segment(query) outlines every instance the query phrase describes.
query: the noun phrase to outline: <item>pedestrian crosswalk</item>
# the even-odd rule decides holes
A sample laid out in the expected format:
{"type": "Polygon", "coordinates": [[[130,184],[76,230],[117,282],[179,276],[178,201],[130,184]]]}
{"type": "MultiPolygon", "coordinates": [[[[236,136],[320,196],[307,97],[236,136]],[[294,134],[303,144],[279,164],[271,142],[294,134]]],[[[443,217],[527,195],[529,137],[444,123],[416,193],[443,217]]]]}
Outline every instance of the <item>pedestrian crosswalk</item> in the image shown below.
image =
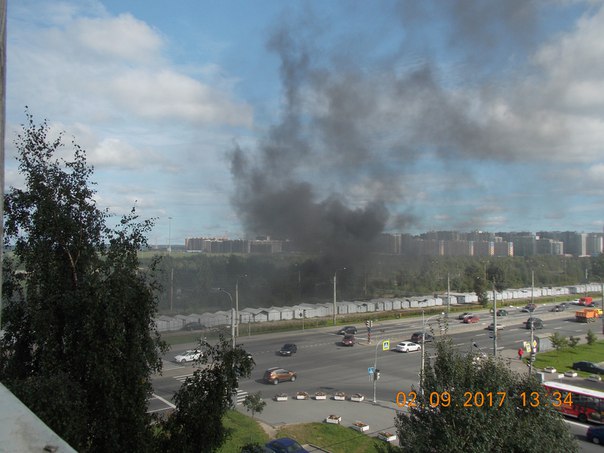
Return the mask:
{"type": "MultiPolygon", "coordinates": [[[[245,399],[249,392],[238,389],[236,391],[235,400],[235,404],[237,405],[241,405],[245,399]]],[[[193,375],[193,373],[188,373],[190,374],[180,375],[174,376],[174,379],[178,380],[179,382],[184,383],[188,377],[194,376],[193,375]]]]}
{"type": "Polygon", "coordinates": [[[248,394],[249,393],[240,389],[237,389],[236,400],[236,405],[241,405],[245,399],[248,394]]]}
{"type": "Polygon", "coordinates": [[[174,376],[175,379],[182,383],[184,383],[187,378],[193,376],[193,373],[188,373],[190,374],[180,375],[174,376]]]}

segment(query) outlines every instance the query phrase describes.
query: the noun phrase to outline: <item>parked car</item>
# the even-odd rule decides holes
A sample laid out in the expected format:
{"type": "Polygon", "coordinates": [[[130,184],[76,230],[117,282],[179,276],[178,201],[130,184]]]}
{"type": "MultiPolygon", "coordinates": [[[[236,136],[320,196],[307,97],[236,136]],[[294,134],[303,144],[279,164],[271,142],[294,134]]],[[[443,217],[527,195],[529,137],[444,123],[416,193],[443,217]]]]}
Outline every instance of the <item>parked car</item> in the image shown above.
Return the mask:
{"type": "Polygon", "coordinates": [[[183,330],[190,331],[200,330],[204,329],[204,325],[203,325],[199,322],[189,322],[191,323],[187,323],[183,326],[183,330]]]}
{"type": "Polygon", "coordinates": [[[468,316],[463,319],[463,322],[466,323],[475,323],[479,322],[480,318],[476,315],[471,315],[473,316],[468,316]]]}
{"type": "Polygon", "coordinates": [[[542,329],[543,327],[543,322],[540,318],[536,318],[530,317],[525,323],[526,330],[527,329],[542,329]]]}
{"type": "Polygon", "coordinates": [[[202,352],[198,350],[188,350],[183,353],[175,356],[174,360],[178,363],[192,362],[200,359],[202,355],[202,352]]]}
{"type": "Polygon", "coordinates": [[[604,426],[590,426],[588,429],[586,434],[587,440],[596,444],[604,444],[604,426]]]}
{"type": "Polygon", "coordinates": [[[264,381],[276,385],[281,382],[285,381],[289,381],[294,382],[297,376],[295,372],[281,368],[275,367],[266,370],[264,374],[264,381]]]}
{"type": "Polygon", "coordinates": [[[604,374],[604,368],[592,362],[583,361],[573,363],[572,368],[579,371],[583,371],[595,374],[604,374]]]}
{"type": "MultiPolygon", "coordinates": [[[[494,324],[492,323],[488,325],[487,329],[490,330],[494,330],[494,324]]],[[[497,330],[501,330],[504,329],[504,325],[500,324],[497,324],[497,330]]]]}
{"type": "MultiPolygon", "coordinates": [[[[410,339],[410,341],[414,343],[421,344],[422,340],[422,337],[423,333],[421,332],[417,332],[413,333],[410,339]]],[[[433,341],[434,337],[431,334],[426,332],[425,335],[424,342],[429,342],[433,341]]]]}
{"type": "Polygon", "coordinates": [[[348,334],[344,336],[341,342],[342,345],[345,346],[354,346],[356,339],[355,341],[355,336],[351,334],[348,334]]]}
{"type": "Polygon", "coordinates": [[[354,326],[346,326],[338,331],[337,333],[340,335],[352,334],[353,335],[357,334],[357,328],[354,326]]]}
{"type": "Polygon", "coordinates": [[[285,356],[290,356],[293,354],[297,352],[297,346],[294,344],[290,344],[288,343],[283,345],[279,352],[280,355],[285,356]]]}
{"type": "Polygon", "coordinates": [[[504,309],[498,309],[496,313],[497,316],[506,316],[508,315],[508,311],[504,309]]]}
{"type": "Polygon", "coordinates": [[[269,451],[277,453],[309,453],[308,450],[304,449],[298,442],[293,439],[289,438],[280,438],[268,442],[264,445],[269,451]]]}
{"type": "Polygon", "coordinates": [[[459,320],[463,320],[464,318],[468,316],[472,316],[474,314],[470,312],[463,312],[465,313],[461,313],[458,317],[459,320]]]}
{"type": "Polygon", "coordinates": [[[399,352],[412,352],[421,350],[421,345],[412,342],[406,341],[404,341],[397,344],[395,350],[399,352]]]}

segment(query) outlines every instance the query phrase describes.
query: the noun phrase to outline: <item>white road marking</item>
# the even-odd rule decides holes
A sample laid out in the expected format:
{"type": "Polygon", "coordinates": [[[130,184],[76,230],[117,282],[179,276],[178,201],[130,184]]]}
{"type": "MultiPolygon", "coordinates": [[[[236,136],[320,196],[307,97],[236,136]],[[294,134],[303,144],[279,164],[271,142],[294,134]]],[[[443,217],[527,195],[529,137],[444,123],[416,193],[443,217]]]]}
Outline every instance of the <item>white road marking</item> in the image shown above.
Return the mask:
{"type": "Polygon", "coordinates": [[[152,394],[152,396],[159,400],[173,409],[177,407],[174,404],[167,400],[163,398],[158,395],[154,394],[152,394]]]}

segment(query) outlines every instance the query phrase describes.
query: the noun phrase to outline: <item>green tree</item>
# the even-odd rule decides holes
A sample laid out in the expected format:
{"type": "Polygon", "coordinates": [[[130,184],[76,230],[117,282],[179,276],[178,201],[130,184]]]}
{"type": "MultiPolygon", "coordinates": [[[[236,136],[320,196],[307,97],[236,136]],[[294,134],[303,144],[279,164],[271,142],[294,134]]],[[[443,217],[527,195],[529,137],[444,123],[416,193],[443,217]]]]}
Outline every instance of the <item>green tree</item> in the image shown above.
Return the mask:
{"type": "Polygon", "coordinates": [[[254,363],[253,359],[238,345],[233,349],[230,343],[221,335],[216,346],[205,342],[199,343],[202,354],[199,367],[184,383],[174,396],[174,401],[177,409],[168,419],[161,422],[161,429],[158,434],[158,451],[167,452],[213,452],[225,442],[230,432],[223,426],[222,419],[231,405],[237,389],[240,378],[250,376],[254,363]]]}
{"type": "Polygon", "coordinates": [[[487,451],[510,452],[577,452],[578,447],[560,414],[543,403],[548,400],[542,386],[535,379],[513,373],[502,361],[491,358],[477,362],[470,356],[463,356],[453,346],[449,338],[435,342],[436,356],[433,362],[429,361],[425,369],[422,392],[418,392],[417,404],[409,409],[409,413],[399,412],[395,420],[402,452],[483,452],[487,451]]]}
{"type": "Polygon", "coordinates": [[[261,413],[266,405],[267,404],[262,398],[261,391],[256,393],[247,395],[243,401],[243,405],[247,411],[252,411],[252,417],[253,419],[256,413],[261,413]]]}
{"type": "Polygon", "coordinates": [[[465,275],[471,280],[472,284],[472,289],[478,297],[478,302],[484,306],[488,305],[487,282],[483,271],[477,264],[472,264],[466,268],[465,275]]]}
{"type": "Polygon", "coordinates": [[[590,329],[589,329],[586,335],[586,338],[587,344],[591,346],[592,345],[596,343],[597,339],[597,335],[590,329]]]}
{"type": "Polygon", "coordinates": [[[79,451],[143,451],[150,446],[150,417],[146,412],[151,386],[151,374],[161,369],[160,353],[163,347],[152,321],[156,313],[155,284],[152,276],[153,262],[148,272],[139,271],[137,252],[146,245],[145,235],[153,225],[150,221],[138,222],[134,212],[122,218],[118,228],[112,229],[105,224],[109,214],[96,206],[90,180],[93,171],[86,161],[85,151],[73,142],[73,160],[67,161],[56,156],[63,145],[62,134],[52,141],[48,136],[49,128],[46,122],[36,126],[28,112],[28,121],[16,141],[19,169],[25,180],[24,189],[10,188],[5,197],[5,244],[14,244],[14,254],[4,265],[4,306],[2,319],[5,333],[1,341],[0,380],[48,425],[79,451]]]}
{"type": "Polygon", "coordinates": [[[549,338],[551,342],[553,347],[558,351],[565,348],[569,346],[569,341],[568,339],[557,332],[552,335],[549,338]]]}
{"type": "Polygon", "coordinates": [[[487,280],[494,286],[496,291],[499,292],[503,291],[506,287],[505,274],[504,270],[499,266],[495,264],[490,264],[486,271],[487,276],[487,280]]]}
{"type": "Polygon", "coordinates": [[[580,341],[580,337],[569,336],[568,344],[571,348],[575,348],[580,341]]]}

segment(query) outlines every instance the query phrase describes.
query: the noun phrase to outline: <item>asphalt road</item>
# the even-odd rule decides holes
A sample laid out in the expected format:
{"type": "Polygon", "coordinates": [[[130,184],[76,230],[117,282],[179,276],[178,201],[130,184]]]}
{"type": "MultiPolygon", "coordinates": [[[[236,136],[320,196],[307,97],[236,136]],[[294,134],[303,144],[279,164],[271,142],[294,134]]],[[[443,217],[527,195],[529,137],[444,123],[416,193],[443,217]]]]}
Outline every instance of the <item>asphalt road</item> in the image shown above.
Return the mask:
{"type": "MultiPolygon", "coordinates": [[[[253,355],[256,365],[251,378],[240,382],[241,392],[254,393],[260,391],[265,398],[271,398],[277,393],[284,392],[292,396],[301,390],[313,394],[319,390],[330,394],[340,391],[350,394],[363,393],[370,402],[373,398],[373,385],[367,370],[376,363],[381,375],[376,387],[376,398],[379,403],[392,406],[396,399],[397,392],[407,392],[418,386],[421,357],[421,352],[400,353],[390,350],[384,351],[379,340],[388,339],[392,349],[399,341],[408,340],[413,332],[422,332],[422,322],[420,318],[373,323],[371,344],[367,340],[367,330],[364,325],[358,325],[357,344],[352,347],[340,346],[341,335],[337,335],[334,327],[239,338],[237,342],[253,355]],[[297,380],[276,385],[263,383],[263,371],[271,367],[282,367],[297,372],[297,380]],[[277,352],[285,342],[298,344],[298,352],[290,357],[282,357],[277,352]]],[[[523,325],[530,315],[517,309],[508,307],[509,316],[498,318],[498,324],[503,324],[504,328],[498,332],[498,354],[509,359],[510,364],[519,371],[526,371],[526,367],[515,358],[518,347],[530,338],[530,332],[523,325]]],[[[492,333],[485,328],[492,322],[492,314],[478,312],[481,319],[477,324],[464,324],[452,315],[447,324],[447,330],[455,345],[462,351],[471,351],[473,342],[483,351],[493,353],[492,333]]],[[[549,312],[550,306],[539,305],[533,315],[544,320],[544,329],[534,331],[536,336],[546,337],[556,332],[566,336],[580,336],[583,343],[588,328],[601,335],[602,327],[601,323],[584,324],[574,321],[575,306],[561,313],[549,312]]],[[[166,355],[164,363],[164,374],[154,378],[154,389],[157,396],[164,399],[151,402],[151,410],[158,410],[169,401],[184,379],[194,371],[194,364],[179,365],[171,362],[173,356],[195,345],[182,345],[166,355]]],[[[437,321],[433,316],[427,323],[427,331],[431,330],[438,336],[441,332],[437,321]]],[[[584,436],[586,426],[572,426],[578,436],[584,436]]],[[[434,350],[427,342],[424,352],[428,358],[434,350]]],[[[591,446],[582,442],[586,448],[591,446]]]]}

